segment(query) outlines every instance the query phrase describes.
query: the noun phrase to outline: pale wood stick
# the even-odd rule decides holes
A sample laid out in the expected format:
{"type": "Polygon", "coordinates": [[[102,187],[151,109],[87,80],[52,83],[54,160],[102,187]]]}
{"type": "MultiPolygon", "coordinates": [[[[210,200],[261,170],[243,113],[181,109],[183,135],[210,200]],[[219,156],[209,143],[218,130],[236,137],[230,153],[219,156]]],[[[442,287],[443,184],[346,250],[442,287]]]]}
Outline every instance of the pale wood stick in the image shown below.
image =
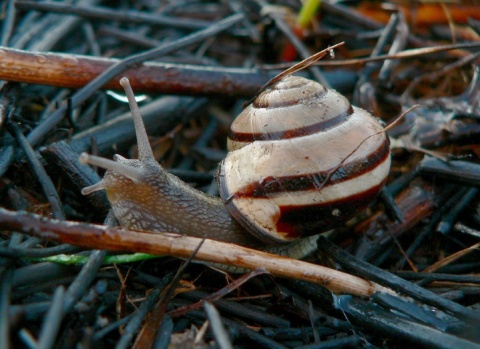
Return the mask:
{"type": "MultiPolygon", "coordinates": [[[[161,255],[169,255],[181,258],[188,258],[203,239],[169,233],[160,233],[140,232],[105,226],[49,219],[42,216],[21,212],[14,212],[0,208],[0,229],[16,231],[46,239],[51,239],[83,247],[116,251],[140,252],[161,255]]],[[[394,295],[394,291],[355,276],[326,267],[284,257],[227,243],[206,239],[196,255],[194,260],[212,263],[217,263],[249,269],[254,269],[262,267],[275,276],[297,279],[322,285],[334,293],[345,293],[360,296],[368,296],[375,292],[387,292],[394,295]]]]}

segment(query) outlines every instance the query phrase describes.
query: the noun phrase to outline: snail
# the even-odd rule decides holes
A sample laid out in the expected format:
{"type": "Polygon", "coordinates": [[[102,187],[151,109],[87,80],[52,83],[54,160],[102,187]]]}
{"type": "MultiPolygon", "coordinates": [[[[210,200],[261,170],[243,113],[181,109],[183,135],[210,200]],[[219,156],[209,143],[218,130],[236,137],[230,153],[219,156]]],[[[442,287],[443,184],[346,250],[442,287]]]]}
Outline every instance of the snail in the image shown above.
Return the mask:
{"type": "Polygon", "coordinates": [[[127,94],[135,126],[139,152],[139,160],[126,159],[116,154],[113,161],[83,153],[80,157],[81,162],[108,169],[100,183],[82,189],[84,195],[105,189],[112,208],[112,212],[123,227],[139,230],[174,232],[224,241],[260,249],[263,243],[286,243],[328,230],[347,220],[373,200],[385,183],[390,167],[390,151],[388,138],[379,122],[366,111],[350,105],[347,99],[337,92],[305,78],[287,74],[268,84],[241,113],[232,124],[228,140],[229,153],[219,166],[217,177],[221,199],[209,196],[191,187],[166,171],[155,161],[130,85],[125,77],[120,82],[127,94]]]}

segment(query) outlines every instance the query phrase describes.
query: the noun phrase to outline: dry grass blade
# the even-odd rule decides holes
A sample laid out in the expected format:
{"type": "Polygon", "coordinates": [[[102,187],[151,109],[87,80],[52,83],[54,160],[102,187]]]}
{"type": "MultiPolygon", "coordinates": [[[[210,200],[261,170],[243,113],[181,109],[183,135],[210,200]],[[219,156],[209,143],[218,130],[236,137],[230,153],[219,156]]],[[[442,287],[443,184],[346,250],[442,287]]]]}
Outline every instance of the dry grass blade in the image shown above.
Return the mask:
{"type": "Polygon", "coordinates": [[[444,266],[445,266],[470,253],[479,248],[480,247],[480,243],[476,243],[476,244],[455,253],[447,257],[428,267],[421,271],[424,273],[432,273],[444,266]]]}
{"type": "MultiPolygon", "coordinates": [[[[425,47],[401,51],[394,54],[387,54],[371,57],[348,59],[343,59],[328,61],[318,61],[313,64],[320,66],[343,66],[365,64],[371,62],[385,61],[391,59],[408,59],[421,56],[438,53],[449,51],[459,52],[462,49],[469,50],[480,47],[480,43],[463,43],[459,44],[442,45],[431,47],[425,47]]],[[[287,69],[291,66],[283,63],[281,64],[275,64],[262,66],[265,69],[287,69]]],[[[470,51],[461,51],[460,57],[470,56],[470,51]]],[[[298,64],[303,63],[302,62],[296,63],[298,64]]]]}
{"type": "Polygon", "coordinates": [[[273,78],[263,87],[258,91],[257,95],[273,84],[279,81],[285,77],[307,68],[314,64],[323,57],[330,52],[333,52],[334,49],[344,44],[344,42],[341,42],[334,45],[316,53],[309,57],[305,59],[286,69],[273,78]]]}

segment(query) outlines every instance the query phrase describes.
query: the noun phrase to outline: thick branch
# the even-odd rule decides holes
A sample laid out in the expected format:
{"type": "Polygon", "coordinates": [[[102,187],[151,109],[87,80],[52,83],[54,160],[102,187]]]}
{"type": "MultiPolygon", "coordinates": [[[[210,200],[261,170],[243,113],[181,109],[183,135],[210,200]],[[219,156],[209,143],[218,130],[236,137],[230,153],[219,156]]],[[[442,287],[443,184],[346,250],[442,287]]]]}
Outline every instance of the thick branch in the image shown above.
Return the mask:
{"type": "MultiPolygon", "coordinates": [[[[118,82],[121,77],[125,76],[129,79],[133,89],[136,93],[147,92],[177,94],[200,95],[246,96],[251,97],[273,76],[251,69],[221,68],[161,63],[144,63],[126,71],[119,77],[112,80],[102,88],[122,90],[118,82]]],[[[117,59],[110,59],[67,54],[31,52],[0,47],[0,80],[49,85],[70,88],[80,88],[118,61],[117,59]]]]}
{"type": "MultiPolygon", "coordinates": [[[[203,239],[168,233],[142,233],[123,229],[80,223],[52,220],[38,215],[16,212],[0,209],[0,228],[13,230],[47,239],[51,239],[82,247],[120,251],[142,252],[160,255],[170,255],[182,258],[188,258],[203,239]]],[[[206,239],[194,259],[201,261],[224,264],[249,269],[263,267],[273,275],[307,281],[321,285],[335,293],[346,293],[362,296],[368,296],[377,291],[393,293],[393,291],[355,276],[325,267],[301,261],[283,257],[231,244],[206,239]]]]}

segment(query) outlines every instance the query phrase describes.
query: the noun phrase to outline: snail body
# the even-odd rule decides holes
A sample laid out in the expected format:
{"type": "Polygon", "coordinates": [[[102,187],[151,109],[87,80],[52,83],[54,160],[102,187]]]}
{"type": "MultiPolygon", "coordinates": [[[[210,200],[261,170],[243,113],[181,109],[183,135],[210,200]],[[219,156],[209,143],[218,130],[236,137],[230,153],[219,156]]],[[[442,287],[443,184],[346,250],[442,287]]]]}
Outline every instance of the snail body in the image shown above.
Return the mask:
{"type": "Polygon", "coordinates": [[[116,156],[116,162],[85,154],[81,155],[81,161],[108,169],[102,181],[83,190],[83,195],[105,188],[114,215],[121,225],[131,229],[175,232],[219,240],[260,249],[260,240],[269,243],[283,243],[322,232],[351,218],[358,210],[363,208],[377,195],[387,178],[390,166],[389,140],[378,121],[366,111],[351,106],[343,96],[313,81],[293,76],[286,76],[261,92],[233,123],[228,141],[230,152],[220,165],[217,176],[221,199],[209,196],[189,186],[176,177],[166,172],[154,159],[143,124],[130,87],[126,78],[121,80],[129,98],[136,130],[139,153],[139,160],[131,160],[116,156]]]}

